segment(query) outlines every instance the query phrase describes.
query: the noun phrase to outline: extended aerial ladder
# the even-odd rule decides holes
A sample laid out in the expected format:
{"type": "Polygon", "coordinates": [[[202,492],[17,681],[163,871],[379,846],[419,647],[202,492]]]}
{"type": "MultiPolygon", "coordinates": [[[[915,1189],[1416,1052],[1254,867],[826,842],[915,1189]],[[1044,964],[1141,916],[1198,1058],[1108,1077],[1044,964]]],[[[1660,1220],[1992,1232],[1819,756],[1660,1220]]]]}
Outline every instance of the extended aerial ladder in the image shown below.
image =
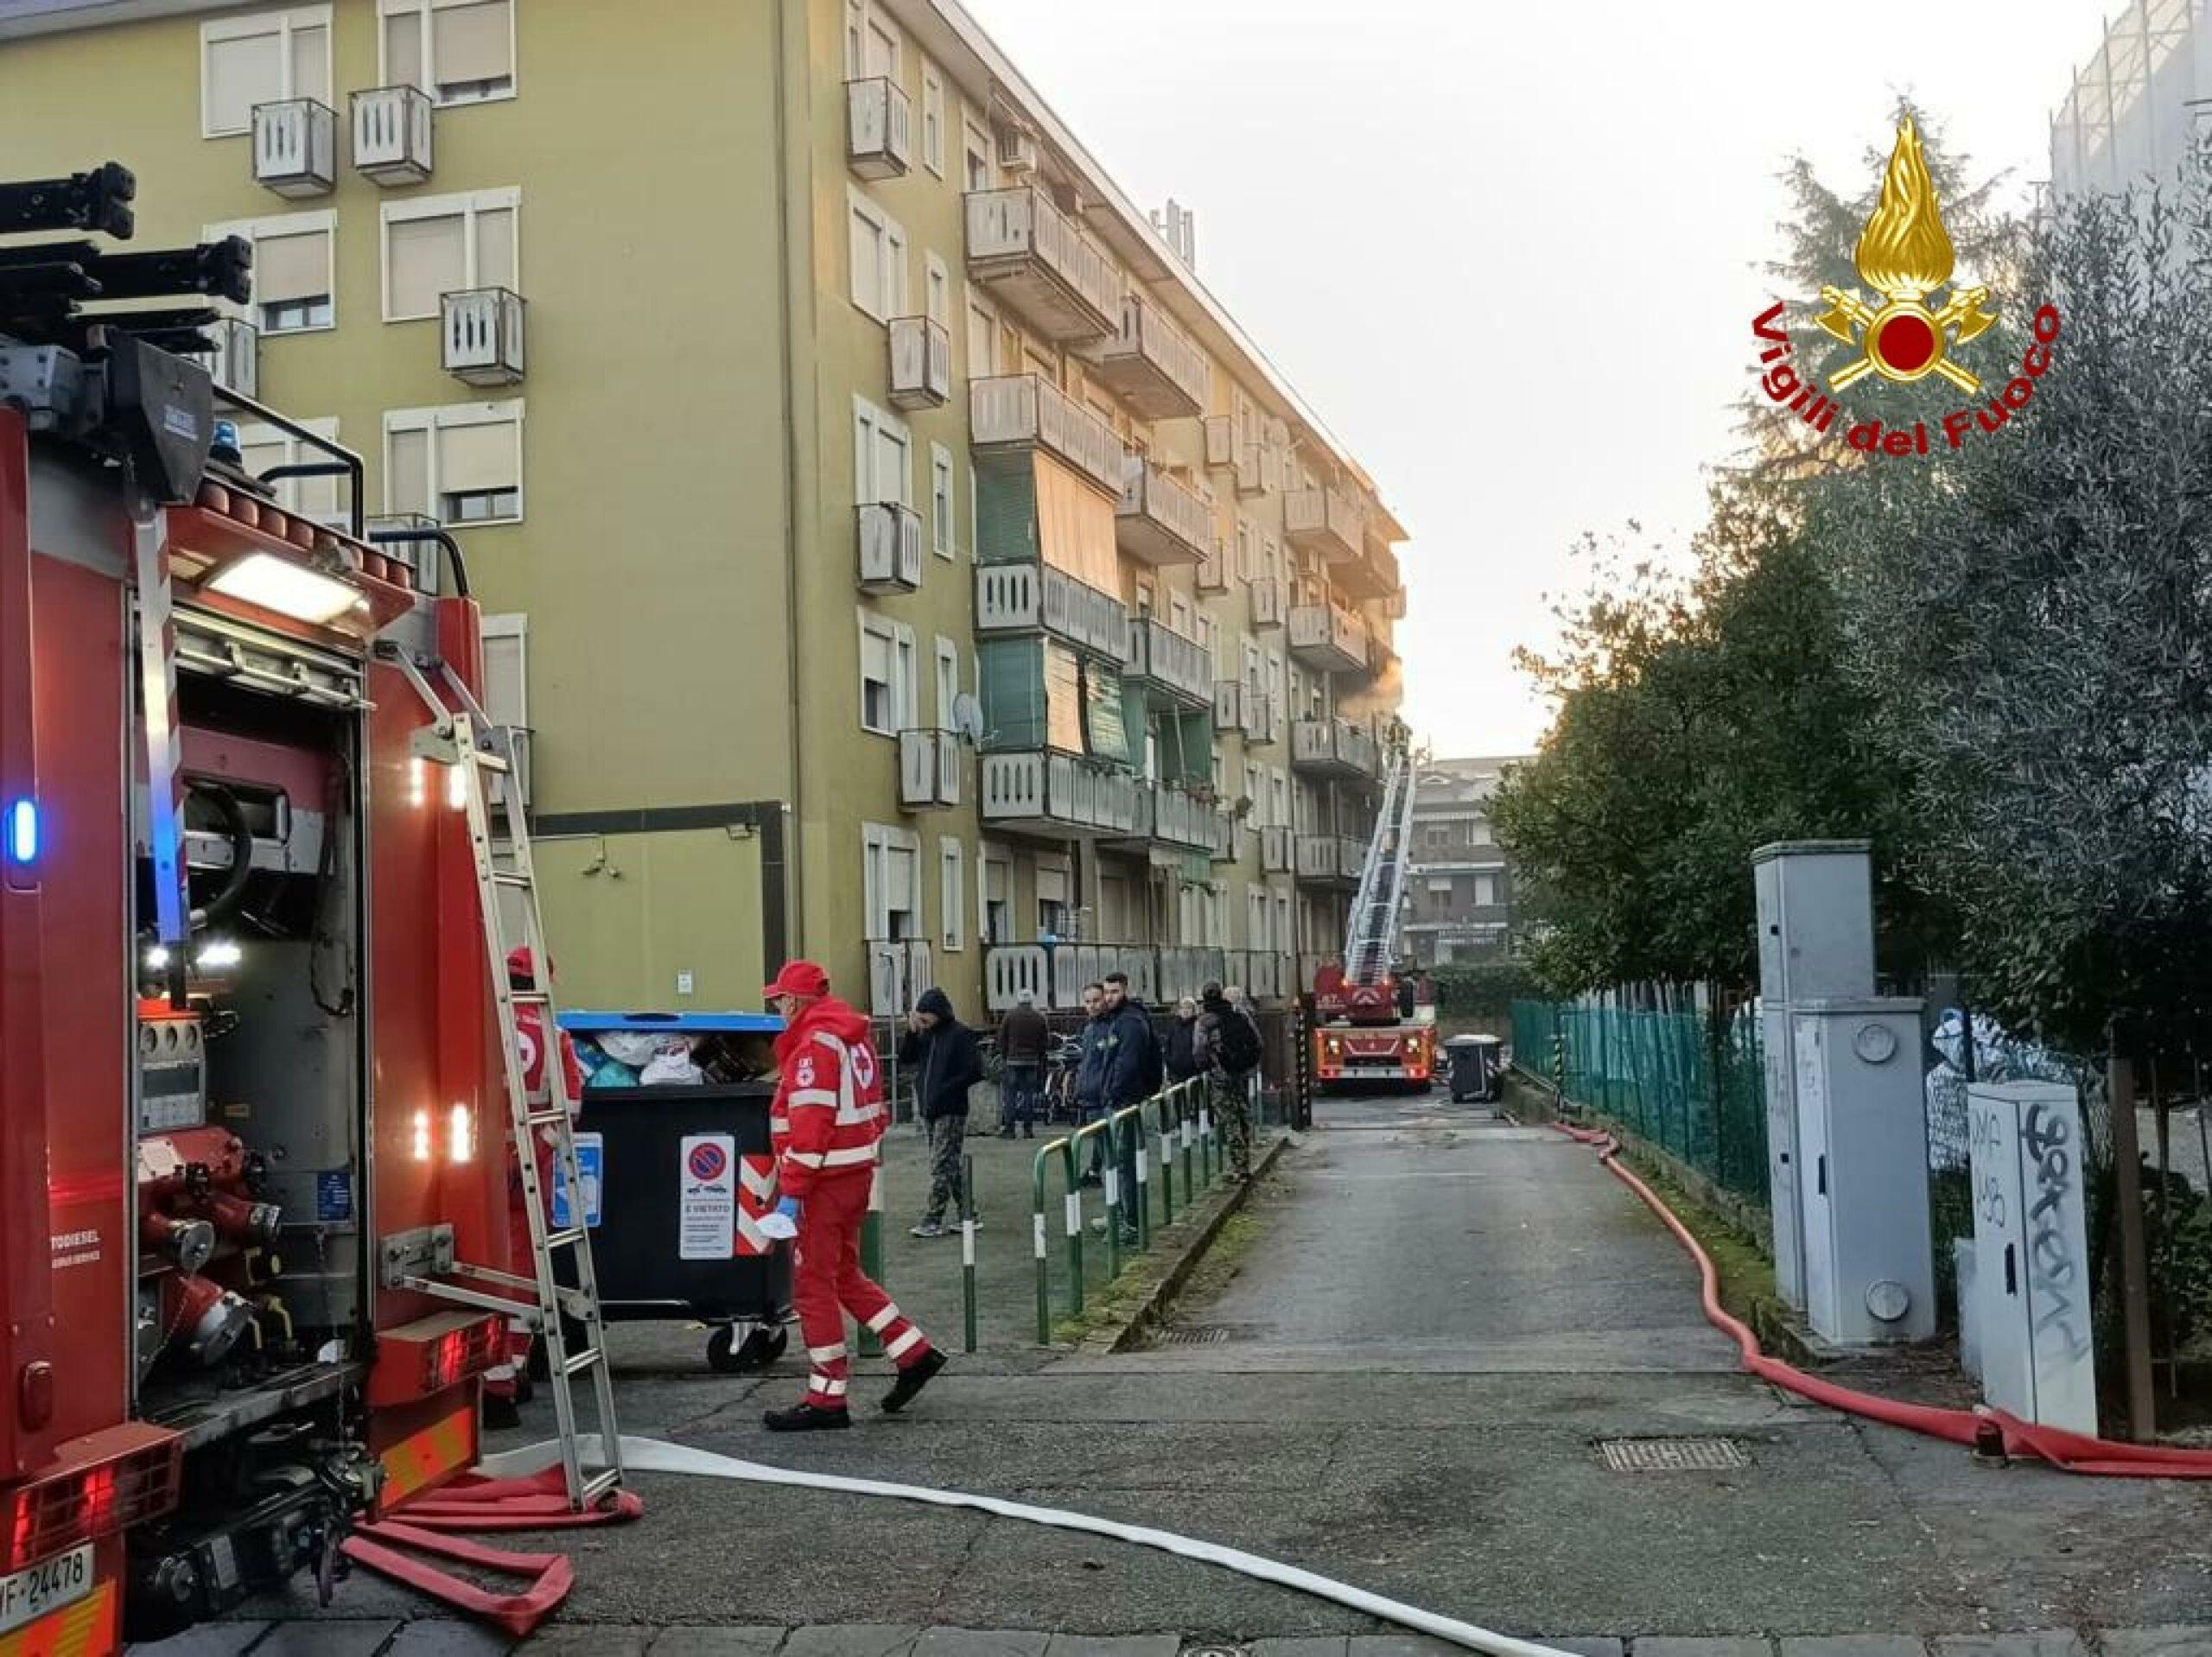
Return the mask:
{"type": "Polygon", "coordinates": [[[1415,760],[1409,746],[1400,742],[1390,748],[1382,798],[1349,917],[1343,968],[1346,988],[1373,988],[1384,986],[1390,977],[1399,935],[1409,856],[1415,788],[1415,760]]]}

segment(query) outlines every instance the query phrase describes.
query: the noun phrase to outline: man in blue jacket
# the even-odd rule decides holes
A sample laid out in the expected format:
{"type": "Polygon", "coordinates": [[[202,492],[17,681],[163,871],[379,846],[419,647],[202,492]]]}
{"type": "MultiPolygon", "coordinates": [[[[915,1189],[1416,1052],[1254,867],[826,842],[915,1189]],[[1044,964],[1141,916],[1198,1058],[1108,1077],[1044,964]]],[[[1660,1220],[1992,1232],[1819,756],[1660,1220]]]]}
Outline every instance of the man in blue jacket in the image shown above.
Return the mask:
{"type": "MultiPolygon", "coordinates": [[[[1164,1055],[1143,1003],[1129,994],[1128,977],[1118,971],[1104,978],[1102,1011],[1105,1026],[1103,1101],[1107,1112],[1119,1111],[1149,1098],[1159,1090],[1164,1078],[1164,1055]]],[[[1122,1242],[1133,1245],[1139,1235],[1134,1216],[1141,1196],[1136,1179],[1136,1149],[1141,1130],[1129,1123],[1119,1133],[1116,1200],[1122,1216],[1122,1242]]]]}
{"type": "MultiPolygon", "coordinates": [[[[1094,981],[1084,986],[1080,997],[1087,1018],[1077,1032],[1077,1055],[1073,1091],[1078,1124],[1096,1121],[1106,1109],[1108,1071],[1112,1051],[1107,1041],[1112,1019],[1104,1005],[1104,987],[1094,981]]],[[[1103,1184],[1103,1142],[1094,1138],[1091,1164],[1080,1183],[1092,1187],[1103,1184]]]]}

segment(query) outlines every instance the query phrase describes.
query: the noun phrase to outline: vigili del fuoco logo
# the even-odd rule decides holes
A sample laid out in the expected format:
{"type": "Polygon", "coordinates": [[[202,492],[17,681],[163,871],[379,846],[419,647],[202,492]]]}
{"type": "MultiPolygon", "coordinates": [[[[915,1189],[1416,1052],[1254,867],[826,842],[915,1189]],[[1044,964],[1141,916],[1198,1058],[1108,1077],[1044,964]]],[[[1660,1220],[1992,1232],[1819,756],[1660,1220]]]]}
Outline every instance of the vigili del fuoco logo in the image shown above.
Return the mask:
{"type": "MultiPolygon", "coordinates": [[[[1754,335],[1763,342],[1761,387],[1767,397],[1821,435],[1830,433],[1841,409],[1833,397],[1868,379],[1906,385],[1936,375],[1975,402],[1943,415],[1939,429],[1948,448],[1960,449],[1972,433],[1995,434],[2032,399],[2037,380],[2050,369],[2061,322],[2056,307],[2044,304],[2032,316],[2033,343],[2022,357],[2017,374],[1988,397],[1967,348],[1998,321],[1988,286],[1953,283],[1955,254],[1913,123],[1909,117],[1900,123],[1875,210],[1862,230],[1853,255],[1857,273],[1876,296],[1872,302],[1853,289],[1824,286],[1816,325],[1857,352],[1828,376],[1825,394],[1789,361],[1794,345],[1782,324],[1786,303],[1778,300],[1752,321],[1754,335]],[[1948,283],[1950,290],[1939,305],[1936,295],[1948,283]]],[[[1889,428],[1877,417],[1846,422],[1846,444],[1870,454],[1926,454],[1930,446],[1925,421],[1889,428]]]]}

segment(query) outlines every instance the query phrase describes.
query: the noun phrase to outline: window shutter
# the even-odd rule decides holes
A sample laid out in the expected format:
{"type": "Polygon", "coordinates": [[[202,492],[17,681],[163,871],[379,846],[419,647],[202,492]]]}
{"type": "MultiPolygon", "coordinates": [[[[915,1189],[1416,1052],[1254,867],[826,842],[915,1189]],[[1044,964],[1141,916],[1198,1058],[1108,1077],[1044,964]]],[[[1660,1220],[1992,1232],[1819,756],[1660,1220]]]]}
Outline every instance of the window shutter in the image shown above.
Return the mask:
{"type": "Polygon", "coordinates": [[[1125,719],[1122,677],[1116,669],[1094,662],[1086,665],[1083,671],[1085,751],[1097,757],[1126,764],[1130,760],[1128,727],[1125,719]]]}
{"type": "Polygon", "coordinates": [[[1035,873],[1036,896],[1039,901],[1065,904],[1068,901],[1068,876],[1065,871],[1039,867],[1035,873]]]}
{"type": "Polygon", "coordinates": [[[514,209],[501,207],[476,213],[477,258],[474,286],[518,288],[514,209]]]}
{"type": "Polygon", "coordinates": [[[510,489],[518,486],[517,429],[511,422],[499,422],[442,427],[438,433],[438,479],[440,492],[448,494],[510,489]]]}
{"type": "Polygon", "coordinates": [[[982,864],[982,880],[986,902],[996,904],[1005,903],[1008,898],[1008,866],[1002,861],[992,858],[982,864]]]}
{"type": "Polygon", "coordinates": [[[525,634],[523,631],[493,632],[487,627],[483,634],[485,711],[493,723],[526,727],[525,634]]]}
{"type": "Polygon", "coordinates": [[[1039,733],[1045,745],[1072,754],[1085,751],[1083,676],[1080,660],[1065,646],[1047,644],[1043,650],[1043,728],[1039,733]]]}
{"type": "Polygon", "coordinates": [[[390,314],[397,317],[427,316],[438,314],[440,295],[467,288],[464,222],[458,214],[431,218],[393,220],[386,228],[390,314]]]}
{"type": "Polygon", "coordinates": [[[1032,473],[1024,467],[1008,467],[979,455],[974,460],[976,556],[980,563],[1021,562],[1036,556],[1035,508],[1032,473]]]}
{"type": "Polygon", "coordinates": [[[388,85],[413,86],[429,92],[422,56],[420,15],[411,10],[384,18],[384,75],[388,85]]]}
{"type": "Polygon", "coordinates": [[[328,33],[327,28],[318,25],[294,29],[290,35],[291,71],[289,97],[312,98],[327,104],[330,102],[328,79],[328,33]]]}
{"type": "Polygon", "coordinates": [[[918,909],[915,865],[917,859],[912,848],[897,846],[886,846],[886,907],[889,911],[913,913],[918,909]]]}
{"type": "Polygon", "coordinates": [[[267,305],[328,295],[331,290],[328,232],[321,230],[311,232],[258,238],[254,247],[253,292],[257,304],[267,305]]]}
{"type": "Polygon", "coordinates": [[[463,3],[438,4],[432,12],[432,62],[440,86],[506,79],[512,76],[511,30],[511,0],[467,0],[463,3]]]}
{"type": "Polygon", "coordinates": [[[891,642],[887,636],[871,630],[864,630],[861,635],[861,672],[863,680],[879,682],[889,686],[891,681],[891,642]]]}
{"type": "Polygon", "coordinates": [[[386,506],[390,512],[429,514],[429,432],[423,429],[393,430],[387,440],[390,474],[386,480],[386,506]]]}
{"type": "Polygon", "coordinates": [[[251,127],[251,108],[257,103],[273,101],[282,97],[284,63],[283,37],[273,25],[268,33],[207,41],[205,68],[207,124],[209,130],[242,130],[251,127]]]}
{"type": "Polygon", "coordinates": [[[283,435],[267,428],[246,428],[240,430],[238,446],[243,470],[256,477],[270,468],[287,463],[290,457],[289,442],[283,435]]]}

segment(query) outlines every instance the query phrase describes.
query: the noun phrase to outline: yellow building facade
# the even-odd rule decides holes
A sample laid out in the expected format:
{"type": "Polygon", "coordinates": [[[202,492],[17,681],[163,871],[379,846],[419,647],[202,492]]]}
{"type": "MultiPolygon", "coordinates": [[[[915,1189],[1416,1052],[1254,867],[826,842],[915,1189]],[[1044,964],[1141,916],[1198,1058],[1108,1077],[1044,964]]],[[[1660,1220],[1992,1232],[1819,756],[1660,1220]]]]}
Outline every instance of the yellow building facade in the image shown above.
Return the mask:
{"type": "MultiPolygon", "coordinates": [[[[44,0],[0,22],[0,150],[18,178],[121,161],[138,174],[140,246],[243,235],[256,247],[254,300],[215,326],[219,378],[363,454],[370,512],[391,530],[434,519],[458,539],[488,619],[493,715],[529,730],[529,791],[548,922],[569,1001],[680,1010],[750,1005],[780,955],[819,958],[843,993],[888,1012],[935,981],[963,1008],[1070,1002],[1085,979],[1118,967],[1155,999],[1218,978],[1281,996],[1340,943],[1397,697],[1398,527],[1366,479],[1194,280],[1166,236],[1129,204],[954,0],[347,0],[272,8],[146,0],[44,0]]],[[[241,445],[256,470],[294,458],[282,434],[242,420],[241,445]]],[[[308,511],[335,509],[322,482],[282,484],[308,511]]]]}

